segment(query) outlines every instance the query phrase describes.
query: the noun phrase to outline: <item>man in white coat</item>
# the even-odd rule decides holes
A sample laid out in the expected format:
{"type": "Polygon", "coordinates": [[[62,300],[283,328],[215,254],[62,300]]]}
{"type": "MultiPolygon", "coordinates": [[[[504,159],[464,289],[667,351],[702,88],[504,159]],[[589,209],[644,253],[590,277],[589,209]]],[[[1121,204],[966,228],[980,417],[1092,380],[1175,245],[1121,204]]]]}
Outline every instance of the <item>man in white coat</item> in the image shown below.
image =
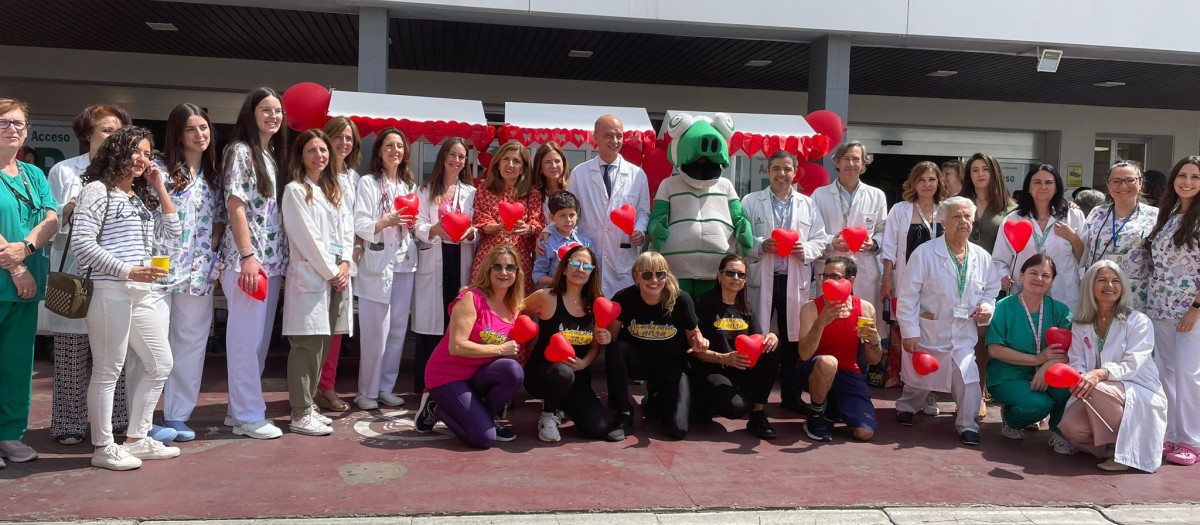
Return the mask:
{"type": "Polygon", "coordinates": [[[974,418],[983,396],[974,350],[979,334],[977,327],[990,323],[1000,282],[992,277],[991,257],[985,249],[969,242],[976,209],[974,202],[964,197],[952,197],[939,204],[938,213],[946,233],[917,247],[909,260],[906,279],[899,283],[897,311],[904,352],[901,373],[905,386],[896,404],[898,422],[905,426],[913,425],[915,412],[922,409],[930,392],[950,392],[957,405],[955,426],[962,443],[971,446],[979,445],[979,425],[974,418]],[[913,354],[918,351],[928,353],[939,361],[938,371],[921,376],[914,369],[913,354]]]}
{"type": "Polygon", "coordinates": [[[755,244],[749,255],[748,283],[751,303],[762,318],[761,324],[764,334],[773,332],[788,343],[780,346],[781,407],[794,412],[806,413],[796,377],[798,358],[799,326],[797,322],[802,305],[809,301],[813,261],[822,256],[828,244],[824,221],[811,198],[796,191],[792,185],[797,159],[791,153],[781,150],[774,153],[768,161],[769,187],[742,197],[742,208],[751,224],[755,244]],[[778,256],[777,241],[771,237],[776,228],[797,231],[798,240],[787,258],[778,256]]]}
{"type": "Polygon", "coordinates": [[[595,122],[594,138],[599,156],[577,166],[572,171],[569,187],[581,203],[577,227],[579,232],[591,240],[603,271],[602,287],[605,295],[612,297],[617,291],[633,285],[632,270],[639,248],[643,244],[650,213],[650,197],[646,174],[641,168],[624,160],[620,154],[624,138],[623,124],[615,115],[604,115],[595,122]],[[626,204],[632,204],[637,212],[633,235],[626,235],[611,222],[610,213],[626,204]]]}
{"type": "Polygon", "coordinates": [[[830,237],[830,242],[824,257],[837,255],[851,257],[858,266],[858,278],[854,285],[853,294],[875,305],[882,304],[879,297],[881,268],[879,260],[881,241],[884,232],[887,213],[886,197],[882,190],[861,182],[860,178],[871,159],[860,141],[845,141],[835,152],[836,169],[839,175],[831,184],[817,189],[812,195],[830,237]],[[851,252],[842,236],[842,231],[848,227],[865,227],[869,235],[857,253],[851,252]]]}

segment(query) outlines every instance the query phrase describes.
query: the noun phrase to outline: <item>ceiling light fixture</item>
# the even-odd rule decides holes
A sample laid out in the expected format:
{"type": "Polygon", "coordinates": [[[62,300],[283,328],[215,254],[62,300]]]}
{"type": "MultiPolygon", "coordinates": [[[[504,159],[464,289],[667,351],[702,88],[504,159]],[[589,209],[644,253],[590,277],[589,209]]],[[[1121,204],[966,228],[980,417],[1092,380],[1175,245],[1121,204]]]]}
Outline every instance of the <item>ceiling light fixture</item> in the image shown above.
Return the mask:
{"type": "Polygon", "coordinates": [[[146,22],[146,25],[151,29],[157,31],[180,31],[173,23],[165,22],[146,22]]]}
{"type": "Polygon", "coordinates": [[[1103,82],[1099,82],[1092,85],[1098,87],[1104,87],[1106,88],[1111,87],[1118,87],[1125,86],[1125,82],[1115,81],[1107,81],[1103,82]]]}
{"type": "Polygon", "coordinates": [[[771,64],[773,62],[770,60],[748,60],[744,65],[748,67],[763,67],[771,64]]]}
{"type": "Polygon", "coordinates": [[[593,51],[587,50],[573,50],[569,50],[568,57],[575,58],[589,58],[593,55],[593,51]]]}
{"type": "Polygon", "coordinates": [[[1038,58],[1037,67],[1037,72],[1047,72],[1052,73],[1056,72],[1063,57],[1063,51],[1054,49],[1039,49],[1037,53],[1038,58]]]}
{"type": "Polygon", "coordinates": [[[933,77],[937,77],[942,78],[952,76],[958,74],[958,72],[953,70],[938,70],[927,74],[927,76],[933,77]]]}

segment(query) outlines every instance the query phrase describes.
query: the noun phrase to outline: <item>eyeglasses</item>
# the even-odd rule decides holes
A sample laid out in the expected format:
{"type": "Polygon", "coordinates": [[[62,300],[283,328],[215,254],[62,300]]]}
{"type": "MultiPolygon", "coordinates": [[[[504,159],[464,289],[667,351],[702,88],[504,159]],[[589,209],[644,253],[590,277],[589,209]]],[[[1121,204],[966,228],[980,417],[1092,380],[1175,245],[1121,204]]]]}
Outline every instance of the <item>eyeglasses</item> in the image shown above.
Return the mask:
{"type": "Polygon", "coordinates": [[[1140,178],[1136,177],[1131,178],[1108,179],[1108,185],[1116,187],[1125,186],[1134,186],[1140,182],[1140,178]]]}
{"type": "Polygon", "coordinates": [[[571,259],[573,260],[569,260],[567,264],[569,268],[573,270],[577,270],[581,269],[585,272],[591,273],[595,269],[595,265],[588,263],[584,263],[575,259],[571,259]]]}
{"type": "Polygon", "coordinates": [[[24,130],[28,125],[28,121],[24,120],[0,119],[0,129],[7,129],[11,127],[19,131],[24,130]]]}
{"type": "Polygon", "coordinates": [[[493,272],[500,273],[515,273],[518,267],[514,264],[509,264],[505,265],[498,263],[493,263],[490,267],[493,272]]]}
{"type": "Polygon", "coordinates": [[[835,273],[822,273],[817,275],[818,281],[833,280],[841,280],[846,278],[843,274],[835,273]]]}
{"type": "Polygon", "coordinates": [[[667,275],[667,271],[644,271],[640,273],[640,276],[643,281],[660,280],[665,280],[667,275]]]}
{"type": "Polygon", "coordinates": [[[741,280],[745,280],[747,276],[747,272],[739,272],[732,270],[724,270],[724,275],[729,278],[732,278],[741,280]]]}

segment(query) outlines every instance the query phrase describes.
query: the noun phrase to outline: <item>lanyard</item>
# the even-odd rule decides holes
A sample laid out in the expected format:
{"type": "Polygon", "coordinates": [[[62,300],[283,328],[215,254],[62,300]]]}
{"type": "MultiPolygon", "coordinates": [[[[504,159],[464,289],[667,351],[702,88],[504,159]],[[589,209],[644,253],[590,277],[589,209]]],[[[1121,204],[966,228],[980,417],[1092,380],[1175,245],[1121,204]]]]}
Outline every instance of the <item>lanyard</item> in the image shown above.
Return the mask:
{"type": "Polygon", "coordinates": [[[920,206],[919,203],[914,202],[914,209],[915,207],[924,227],[928,230],[930,235],[930,239],[936,238],[934,227],[932,224],[932,212],[931,217],[927,218],[920,206]]]}
{"type": "Polygon", "coordinates": [[[957,291],[958,297],[961,303],[965,291],[965,287],[968,273],[969,259],[969,249],[966,250],[961,263],[960,263],[947,242],[946,247],[951,260],[954,264],[956,268],[958,286],[957,291]]]}
{"type": "Polygon", "coordinates": [[[1045,301],[1043,297],[1042,306],[1039,310],[1038,322],[1035,328],[1033,321],[1032,316],[1024,300],[1023,293],[1019,293],[1018,297],[1021,304],[1024,309],[1035,339],[1035,355],[1042,350],[1042,330],[1045,307],[1045,301]]]}
{"type": "Polygon", "coordinates": [[[17,164],[18,168],[18,174],[21,178],[25,189],[29,194],[28,197],[22,194],[8,182],[8,177],[3,175],[0,179],[11,192],[18,201],[28,206],[33,213],[43,208],[37,204],[32,200],[36,197],[29,185],[25,170],[21,168],[21,164],[17,164]]]}
{"type": "MultiPolygon", "coordinates": [[[[1100,245],[1101,236],[1098,234],[1094,244],[1094,253],[1089,265],[1101,260],[1110,247],[1116,247],[1117,237],[1131,219],[1140,213],[1140,206],[1135,206],[1133,211],[1118,227],[1116,223],[1115,203],[1108,211],[1105,216],[1111,220],[1111,236],[1101,249],[1100,245]]],[[[1103,217],[1100,222],[1102,225],[1104,221],[1103,217]]]]}
{"type": "Polygon", "coordinates": [[[1037,253],[1044,253],[1044,245],[1050,233],[1053,226],[1053,217],[1047,222],[1047,227],[1043,231],[1041,237],[1038,236],[1038,229],[1037,222],[1034,218],[1030,218],[1033,227],[1032,230],[1031,235],[1035,243],[1037,253]]]}
{"type": "Polygon", "coordinates": [[[841,185],[840,181],[837,181],[838,195],[838,200],[843,217],[843,227],[849,227],[849,216],[852,210],[854,198],[862,183],[861,181],[857,184],[853,193],[848,191],[841,185]],[[841,194],[844,192],[850,196],[850,201],[848,204],[845,197],[841,194]]]}

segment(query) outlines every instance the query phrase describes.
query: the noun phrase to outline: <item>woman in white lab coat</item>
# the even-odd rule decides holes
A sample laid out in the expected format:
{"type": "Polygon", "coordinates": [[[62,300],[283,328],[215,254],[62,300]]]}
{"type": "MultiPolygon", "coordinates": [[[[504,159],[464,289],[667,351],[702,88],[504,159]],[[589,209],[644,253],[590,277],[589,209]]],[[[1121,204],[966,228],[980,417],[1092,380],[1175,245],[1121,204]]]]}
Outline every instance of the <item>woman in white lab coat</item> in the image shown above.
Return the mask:
{"type": "Polygon", "coordinates": [[[1079,234],[1085,224],[1085,217],[1081,211],[1070,206],[1064,196],[1064,187],[1062,179],[1056,168],[1048,163],[1033,167],[1026,176],[1023,186],[1023,191],[1017,198],[1018,208],[1006,217],[1005,221],[1024,221],[1032,223],[1033,232],[1025,248],[1016,254],[1005,235],[998,235],[992,254],[998,277],[1002,279],[1001,287],[1014,294],[1020,291],[1020,284],[1014,281],[1015,269],[1020,268],[1026,259],[1037,253],[1045,254],[1054,260],[1058,273],[1049,294],[1054,299],[1067,305],[1078,304],[1080,271],[1079,262],[1084,250],[1084,244],[1079,234]]]}
{"type": "Polygon", "coordinates": [[[378,133],[370,158],[371,173],[359,180],[354,216],[355,233],[363,240],[363,254],[358,263],[358,281],[355,291],[359,299],[359,312],[361,327],[361,352],[358,389],[355,402],[363,410],[376,410],[379,403],[397,407],[405,401],[393,393],[399,370],[408,324],[417,258],[416,244],[410,229],[418,210],[398,210],[395,203],[396,198],[414,193],[415,180],[409,166],[411,151],[408,141],[396,128],[387,128],[378,133]]]}
{"type": "Polygon", "coordinates": [[[969,242],[975,211],[975,204],[964,197],[950,197],[937,207],[946,234],[920,246],[909,260],[906,278],[899,284],[897,312],[905,355],[902,359],[902,377],[905,383],[903,393],[897,401],[897,419],[903,425],[912,425],[915,412],[924,408],[928,392],[951,392],[957,406],[955,426],[962,443],[973,446],[979,444],[979,426],[974,417],[982,398],[974,349],[978,335],[977,325],[989,323],[993,312],[999,284],[992,278],[991,258],[983,248],[969,242]],[[923,377],[913,369],[912,355],[915,351],[927,352],[940,362],[939,370],[923,377]]]}
{"type": "Polygon", "coordinates": [[[474,229],[470,227],[459,242],[454,242],[446,232],[441,220],[447,213],[461,213],[473,217],[475,192],[469,173],[465,168],[469,146],[463,138],[451,137],[444,140],[437,154],[432,173],[417,191],[420,207],[414,227],[418,247],[416,281],[421,283],[421,296],[431,302],[427,307],[415,308],[412,313],[412,328],[416,335],[416,349],[413,392],[419,393],[425,390],[425,365],[442,338],[449,320],[447,310],[451,302],[457,297],[461,287],[469,283],[477,238],[474,229]]]}
{"type": "Polygon", "coordinates": [[[294,143],[289,168],[291,178],[282,195],[282,210],[285,229],[291,249],[291,260],[286,273],[288,284],[284,292],[282,335],[288,337],[291,348],[288,359],[288,388],[291,407],[291,431],[306,435],[327,435],[331,433],[330,420],[321,415],[313,400],[333,333],[352,333],[351,283],[350,278],[351,262],[349,258],[353,244],[352,215],[342,198],[341,189],[330,163],[331,143],[323,131],[312,129],[300,134],[294,143]]]}
{"type": "Polygon", "coordinates": [[[1082,296],[1073,316],[1072,343],[1068,353],[1069,364],[1083,375],[1073,392],[1058,427],[1065,437],[1103,461],[1097,467],[1110,471],[1126,470],[1129,466],[1152,473],[1162,464],[1167,422],[1167,401],[1152,354],[1154,349],[1154,333],[1152,324],[1146,315],[1131,308],[1133,292],[1124,272],[1116,262],[1102,259],[1087,270],[1083,280],[1082,296]],[[1079,401],[1087,399],[1097,412],[1079,401]]]}

